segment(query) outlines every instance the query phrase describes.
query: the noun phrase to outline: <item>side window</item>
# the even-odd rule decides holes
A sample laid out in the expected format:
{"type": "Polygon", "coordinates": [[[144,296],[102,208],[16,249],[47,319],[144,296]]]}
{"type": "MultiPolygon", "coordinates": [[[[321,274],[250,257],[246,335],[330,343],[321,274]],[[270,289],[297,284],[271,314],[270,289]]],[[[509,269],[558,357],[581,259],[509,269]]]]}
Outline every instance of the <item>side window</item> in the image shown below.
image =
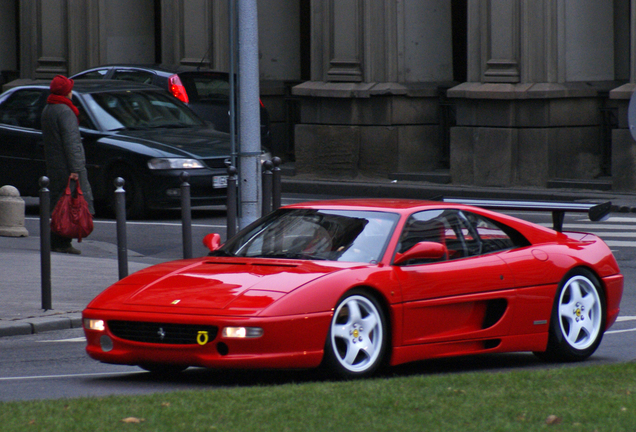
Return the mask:
{"type": "Polygon", "coordinates": [[[152,84],[153,82],[154,74],[146,71],[138,70],[119,69],[115,71],[112,78],[118,80],[132,81],[137,83],[152,84]]]}
{"type": "Polygon", "coordinates": [[[465,233],[464,238],[466,246],[466,251],[469,256],[485,254],[528,245],[529,244],[525,238],[519,233],[506,226],[501,226],[488,218],[469,212],[461,212],[462,233],[465,233]]]}
{"type": "Polygon", "coordinates": [[[25,89],[16,92],[7,99],[0,107],[0,122],[5,124],[35,129],[41,129],[41,113],[44,107],[46,91],[38,89],[25,89]]]}
{"type": "Polygon", "coordinates": [[[104,79],[108,72],[108,69],[98,69],[100,70],[95,70],[74,76],[73,78],[74,80],[81,79],[104,79]]]}
{"type": "MultiPolygon", "coordinates": [[[[518,247],[528,246],[529,242],[519,233],[509,227],[501,225],[485,217],[473,213],[447,209],[423,211],[412,215],[405,224],[398,246],[397,253],[404,253],[417,243],[425,241],[441,243],[446,246],[447,252],[445,259],[451,260],[477,256],[518,247]]],[[[420,264],[432,261],[420,260],[414,260],[407,265],[420,264]]]]}
{"type": "MultiPolygon", "coordinates": [[[[439,210],[429,210],[413,214],[407,221],[403,229],[397,249],[397,253],[403,253],[407,251],[419,242],[434,242],[446,244],[446,235],[454,233],[449,221],[450,211],[441,209],[439,210]]],[[[421,264],[433,261],[429,260],[410,260],[407,265],[421,264]]]]}

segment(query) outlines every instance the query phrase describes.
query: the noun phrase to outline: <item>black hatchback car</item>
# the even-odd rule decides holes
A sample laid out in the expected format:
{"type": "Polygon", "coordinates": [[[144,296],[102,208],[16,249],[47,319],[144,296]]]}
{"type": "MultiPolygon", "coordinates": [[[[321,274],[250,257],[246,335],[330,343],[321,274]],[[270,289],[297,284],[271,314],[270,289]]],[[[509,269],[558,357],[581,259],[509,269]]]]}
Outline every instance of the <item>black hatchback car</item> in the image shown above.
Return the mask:
{"type": "MultiPolygon", "coordinates": [[[[185,105],[162,89],[152,86],[126,81],[94,80],[78,80],[73,89],[73,101],[80,111],[80,131],[85,149],[89,179],[97,206],[104,204],[112,209],[114,202],[114,179],[121,176],[125,181],[127,214],[130,218],[143,216],[148,209],[180,207],[181,173],[187,172],[193,206],[225,203],[227,187],[227,173],[226,162],[230,154],[229,134],[215,130],[185,105]]],[[[13,185],[25,196],[37,196],[39,191],[39,178],[46,174],[40,117],[50,91],[48,82],[43,84],[16,87],[0,94],[0,185],[13,185]]]]}
{"type": "MultiPolygon", "coordinates": [[[[229,132],[229,97],[230,89],[228,73],[187,66],[155,65],[105,65],[80,72],[70,77],[75,80],[88,79],[110,79],[131,81],[154,85],[163,88],[186,104],[202,118],[213,123],[216,129],[225,132],[229,132]]],[[[270,149],[272,143],[269,114],[260,100],[260,118],[261,146],[270,149]]]]}

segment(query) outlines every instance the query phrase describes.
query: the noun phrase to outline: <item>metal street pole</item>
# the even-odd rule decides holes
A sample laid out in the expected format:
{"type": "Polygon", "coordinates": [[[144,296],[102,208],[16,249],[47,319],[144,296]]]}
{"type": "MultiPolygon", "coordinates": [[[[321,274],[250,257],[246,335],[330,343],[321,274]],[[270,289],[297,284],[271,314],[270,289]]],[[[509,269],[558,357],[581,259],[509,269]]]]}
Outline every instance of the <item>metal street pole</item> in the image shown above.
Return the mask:
{"type": "Polygon", "coordinates": [[[239,225],[241,229],[248,225],[260,216],[261,204],[261,166],[260,161],[261,149],[260,136],[259,73],[257,0],[238,0],[238,24],[239,92],[239,120],[240,154],[239,186],[241,211],[239,218],[239,225]]]}

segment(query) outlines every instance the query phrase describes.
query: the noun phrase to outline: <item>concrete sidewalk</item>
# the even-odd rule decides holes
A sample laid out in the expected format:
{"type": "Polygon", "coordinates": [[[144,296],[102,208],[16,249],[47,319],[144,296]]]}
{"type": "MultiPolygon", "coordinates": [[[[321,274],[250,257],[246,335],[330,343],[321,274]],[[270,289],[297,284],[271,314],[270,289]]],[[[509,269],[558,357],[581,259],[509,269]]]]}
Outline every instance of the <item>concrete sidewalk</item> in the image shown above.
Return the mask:
{"type": "MultiPolygon", "coordinates": [[[[113,248],[113,245],[95,242],[86,239],[81,242],[82,255],[51,253],[51,296],[53,309],[46,311],[42,309],[42,291],[40,237],[29,236],[27,237],[0,237],[0,267],[2,271],[0,278],[0,336],[22,335],[77,327],[81,327],[81,311],[100,292],[118,280],[118,263],[115,251],[114,258],[102,258],[105,248],[113,248]]],[[[129,257],[128,264],[129,274],[151,265],[151,262],[136,262],[129,257]]]]}
{"type": "MultiPolygon", "coordinates": [[[[86,239],[81,242],[82,256],[51,253],[52,310],[42,310],[40,238],[31,235],[27,237],[0,237],[0,336],[23,335],[46,331],[81,327],[81,312],[90,301],[103,290],[118,280],[118,266],[116,246],[86,239]]],[[[283,178],[283,193],[330,194],[341,196],[432,199],[442,197],[530,200],[536,201],[595,202],[612,201],[613,212],[636,212],[636,194],[622,194],[609,192],[577,190],[518,188],[491,188],[443,185],[419,182],[393,181],[385,179],[330,180],[296,176],[283,178]]],[[[160,261],[131,253],[128,260],[129,274],[160,261]]]]}

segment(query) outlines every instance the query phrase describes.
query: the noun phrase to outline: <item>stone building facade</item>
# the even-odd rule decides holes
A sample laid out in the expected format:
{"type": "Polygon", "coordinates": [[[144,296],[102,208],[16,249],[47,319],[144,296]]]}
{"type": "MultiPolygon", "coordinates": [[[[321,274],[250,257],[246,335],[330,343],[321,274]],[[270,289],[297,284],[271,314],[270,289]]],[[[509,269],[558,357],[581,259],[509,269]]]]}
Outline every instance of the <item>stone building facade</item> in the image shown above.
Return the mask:
{"type": "MultiPolygon", "coordinates": [[[[339,178],[366,174],[469,185],[498,186],[574,187],[636,191],[636,151],[626,116],[636,77],[636,0],[258,0],[261,96],[272,118],[275,153],[295,163],[297,174],[310,173],[339,178]]],[[[0,0],[0,37],[8,42],[0,53],[1,80],[49,78],[59,73],[68,75],[104,63],[162,63],[204,66],[228,70],[228,0],[0,0]]]]}

